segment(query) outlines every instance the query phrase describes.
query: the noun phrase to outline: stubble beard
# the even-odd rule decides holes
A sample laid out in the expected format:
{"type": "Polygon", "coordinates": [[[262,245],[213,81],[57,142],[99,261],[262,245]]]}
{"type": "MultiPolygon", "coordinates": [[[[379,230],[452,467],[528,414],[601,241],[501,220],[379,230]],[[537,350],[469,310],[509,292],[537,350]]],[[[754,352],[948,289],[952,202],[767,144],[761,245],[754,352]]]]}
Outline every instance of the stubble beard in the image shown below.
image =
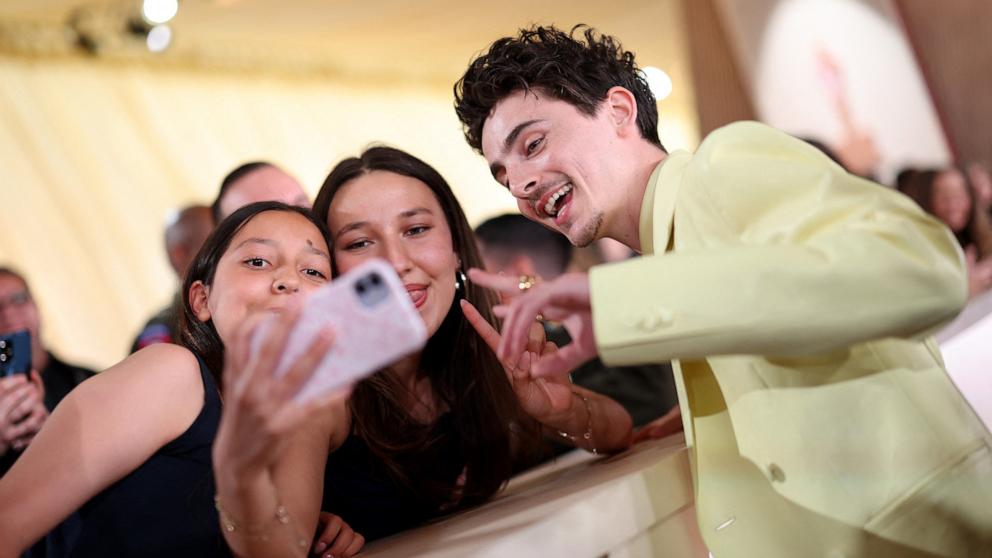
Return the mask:
{"type": "Polygon", "coordinates": [[[577,247],[583,248],[588,246],[599,238],[604,219],[603,211],[595,211],[590,220],[583,226],[573,233],[566,235],[570,242],[577,247]]]}

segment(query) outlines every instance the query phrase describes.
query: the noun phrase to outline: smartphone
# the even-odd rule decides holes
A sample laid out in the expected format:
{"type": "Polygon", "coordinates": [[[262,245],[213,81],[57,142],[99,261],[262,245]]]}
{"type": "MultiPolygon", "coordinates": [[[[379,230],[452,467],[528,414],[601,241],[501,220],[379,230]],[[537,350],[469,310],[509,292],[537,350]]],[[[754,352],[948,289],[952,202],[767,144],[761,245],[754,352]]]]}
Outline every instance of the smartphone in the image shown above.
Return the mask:
{"type": "Polygon", "coordinates": [[[31,367],[31,340],[29,331],[23,330],[0,336],[0,377],[7,377],[18,373],[29,374],[31,367]]]}
{"type": "MultiPolygon", "coordinates": [[[[318,366],[317,370],[295,396],[296,401],[310,400],[361,379],[424,347],[428,337],[426,328],[407,291],[391,265],[380,259],[373,259],[342,275],[313,293],[303,304],[303,309],[289,336],[277,369],[277,374],[285,373],[289,367],[310,345],[321,328],[329,323],[334,333],[333,345],[318,366]]],[[[264,323],[253,337],[252,350],[259,350],[268,327],[264,323]]]]}

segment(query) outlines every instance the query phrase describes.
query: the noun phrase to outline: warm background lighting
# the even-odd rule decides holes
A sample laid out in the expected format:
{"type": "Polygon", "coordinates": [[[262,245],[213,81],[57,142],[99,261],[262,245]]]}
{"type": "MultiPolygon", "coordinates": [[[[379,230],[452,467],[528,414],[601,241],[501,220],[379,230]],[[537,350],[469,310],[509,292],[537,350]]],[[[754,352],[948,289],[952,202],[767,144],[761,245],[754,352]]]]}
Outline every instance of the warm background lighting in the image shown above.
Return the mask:
{"type": "Polygon", "coordinates": [[[145,20],[154,25],[159,24],[163,24],[171,20],[176,14],[178,10],[178,0],[144,0],[142,7],[142,14],[145,20]]]}
{"type": "Polygon", "coordinates": [[[649,86],[657,101],[662,101],[671,95],[673,88],[673,84],[669,75],[659,68],[652,66],[645,66],[642,71],[649,86]]]}

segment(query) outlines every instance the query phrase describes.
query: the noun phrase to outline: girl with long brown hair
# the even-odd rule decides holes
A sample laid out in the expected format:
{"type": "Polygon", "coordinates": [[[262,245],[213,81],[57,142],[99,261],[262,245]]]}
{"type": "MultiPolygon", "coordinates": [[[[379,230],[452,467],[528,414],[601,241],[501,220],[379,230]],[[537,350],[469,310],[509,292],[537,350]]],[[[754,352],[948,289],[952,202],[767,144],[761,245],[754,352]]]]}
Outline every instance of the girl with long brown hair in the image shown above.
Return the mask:
{"type": "MultiPolygon", "coordinates": [[[[425,348],[358,384],[346,406],[338,411],[330,427],[322,506],[331,513],[331,528],[318,542],[317,550],[336,556],[355,551],[355,540],[379,538],[416,525],[442,514],[480,503],[492,495],[522,466],[541,432],[591,451],[611,452],[626,448],[631,436],[631,417],[617,402],[560,380],[535,380],[529,376],[530,357],[554,349],[543,341],[542,328],[536,325],[530,353],[517,363],[501,363],[492,351],[499,337],[490,324],[495,295],[467,281],[462,270],[482,265],[474,239],[460,206],[444,179],[426,163],[402,151],[386,147],[374,147],[335,166],[317,196],[314,212],[327,221],[332,237],[332,259],[336,273],[345,272],[369,258],[385,258],[397,271],[431,336],[425,348]]],[[[240,513],[266,514],[243,504],[251,498],[239,498],[240,513]]],[[[228,475],[217,461],[218,477],[228,475]]]]}

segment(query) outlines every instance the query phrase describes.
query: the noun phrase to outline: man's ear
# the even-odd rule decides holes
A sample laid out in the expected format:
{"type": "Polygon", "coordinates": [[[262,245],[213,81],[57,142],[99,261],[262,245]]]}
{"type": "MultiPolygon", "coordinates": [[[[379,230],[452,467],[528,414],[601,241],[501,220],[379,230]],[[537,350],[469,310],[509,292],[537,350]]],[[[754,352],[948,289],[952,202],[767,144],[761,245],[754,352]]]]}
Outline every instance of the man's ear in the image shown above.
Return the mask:
{"type": "Polygon", "coordinates": [[[618,134],[622,135],[626,135],[632,132],[639,134],[637,126],[637,106],[636,99],[631,91],[621,86],[615,86],[608,90],[604,102],[604,107],[610,120],[616,127],[618,134]]]}
{"type": "Polygon", "coordinates": [[[188,295],[191,308],[195,316],[202,322],[208,321],[211,317],[210,311],[207,304],[209,289],[203,282],[198,280],[191,285],[188,295]]]}

